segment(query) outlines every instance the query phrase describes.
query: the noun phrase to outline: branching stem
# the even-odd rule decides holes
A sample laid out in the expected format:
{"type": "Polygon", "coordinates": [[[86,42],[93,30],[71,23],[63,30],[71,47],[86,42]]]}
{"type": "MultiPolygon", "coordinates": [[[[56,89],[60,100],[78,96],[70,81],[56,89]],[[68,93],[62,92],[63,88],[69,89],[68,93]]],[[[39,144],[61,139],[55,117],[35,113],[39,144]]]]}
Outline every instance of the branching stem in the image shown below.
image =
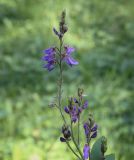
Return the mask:
{"type": "Polygon", "coordinates": [[[66,143],[71,151],[75,154],[73,155],[76,155],[77,158],[80,159],[79,155],[73,150],[69,143],[70,142],[66,142],[66,143]]]}
{"type": "Polygon", "coordinates": [[[65,124],[66,124],[66,121],[64,116],[62,112],[62,108],[61,104],[62,98],[62,85],[63,81],[62,68],[62,56],[61,58],[62,54],[61,56],[63,42],[61,38],[60,40],[60,46],[59,51],[60,55],[59,68],[60,71],[59,76],[59,80],[58,87],[59,85],[58,92],[58,104],[60,113],[65,124]]]}
{"type": "MultiPolygon", "coordinates": [[[[64,40],[60,39],[60,46],[58,50],[59,52],[60,60],[58,64],[59,66],[59,79],[58,88],[59,86],[58,91],[58,107],[62,118],[65,124],[66,124],[66,121],[64,115],[62,111],[62,104],[61,106],[62,100],[62,91],[63,77],[62,62],[62,49],[63,41],[64,40]]],[[[71,124],[71,128],[72,138],[73,142],[79,153],[79,155],[76,153],[70,145],[69,142],[66,142],[67,145],[71,151],[75,154],[78,159],[79,159],[83,158],[81,159],[84,160],[81,150],[79,148],[79,123],[81,122],[78,122],[78,145],[76,142],[74,138],[73,133],[72,122],[71,124]],[[80,158],[79,156],[80,154],[80,158]]]]}
{"type": "Polygon", "coordinates": [[[84,160],[82,153],[79,147],[76,142],[74,137],[73,132],[72,121],[71,123],[71,130],[72,138],[73,142],[79,153],[82,159],[83,160],[84,160]]]}

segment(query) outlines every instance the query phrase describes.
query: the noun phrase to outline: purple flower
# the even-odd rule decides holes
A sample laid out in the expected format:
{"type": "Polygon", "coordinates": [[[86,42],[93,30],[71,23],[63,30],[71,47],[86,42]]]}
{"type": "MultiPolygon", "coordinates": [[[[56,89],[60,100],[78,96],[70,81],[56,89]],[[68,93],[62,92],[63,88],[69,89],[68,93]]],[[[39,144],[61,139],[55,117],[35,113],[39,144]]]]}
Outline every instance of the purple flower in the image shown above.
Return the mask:
{"type": "Polygon", "coordinates": [[[55,47],[50,47],[52,48],[49,48],[43,51],[45,54],[54,54],[55,52],[55,47]]]}
{"type": "Polygon", "coordinates": [[[89,138],[96,138],[97,134],[97,129],[98,127],[96,123],[95,122],[92,128],[88,122],[85,122],[83,126],[85,131],[85,134],[88,142],[89,138]]]}
{"type": "Polygon", "coordinates": [[[75,98],[74,97],[74,102],[77,103],[79,103],[77,99],[75,98]]]}
{"type": "Polygon", "coordinates": [[[95,122],[92,128],[91,127],[91,131],[92,133],[91,138],[96,138],[97,136],[97,132],[98,126],[95,122]]]}
{"type": "Polygon", "coordinates": [[[63,137],[60,137],[60,141],[63,142],[69,141],[71,136],[71,132],[68,126],[64,125],[63,124],[62,129],[63,137]]]}
{"type": "Polygon", "coordinates": [[[71,106],[73,107],[68,108],[70,107],[64,107],[64,111],[68,114],[70,114],[72,122],[76,123],[76,122],[78,119],[80,111],[79,110],[76,106],[71,106]]]}
{"type": "Polygon", "coordinates": [[[60,37],[60,33],[54,28],[53,27],[53,31],[55,34],[56,35],[59,37],[60,37]]]}
{"type": "Polygon", "coordinates": [[[85,122],[83,126],[84,128],[86,137],[88,137],[88,136],[90,133],[90,127],[88,122],[86,122],[86,124],[85,122]]]}
{"type": "Polygon", "coordinates": [[[75,123],[77,121],[78,117],[78,111],[76,106],[73,106],[73,107],[70,113],[72,121],[73,122],[75,123]]]}
{"type": "Polygon", "coordinates": [[[88,106],[88,101],[85,101],[82,107],[84,109],[86,109],[88,106]]]}
{"type": "Polygon", "coordinates": [[[98,126],[97,126],[96,122],[91,129],[91,132],[97,131],[98,126]]]}
{"type": "Polygon", "coordinates": [[[55,54],[48,54],[50,55],[46,55],[42,57],[42,60],[48,62],[54,59],[55,59],[55,54]]]}
{"type": "Polygon", "coordinates": [[[69,114],[69,108],[65,106],[64,109],[65,112],[69,114]]]}
{"type": "Polygon", "coordinates": [[[44,64],[44,68],[47,68],[48,72],[49,71],[53,70],[55,66],[54,67],[55,62],[54,61],[50,61],[52,62],[48,62],[45,66],[44,64]]]}
{"type": "Polygon", "coordinates": [[[66,139],[62,137],[60,137],[60,141],[62,142],[66,142],[66,139]]]}
{"type": "Polygon", "coordinates": [[[66,53],[66,54],[70,55],[71,53],[75,51],[76,50],[72,47],[66,46],[64,46],[66,53]]]}
{"type": "Polygon", "coordinates": [[[83,154],[84,160],[87,160],[89,158],[90,146],[89,148],[88,144],[85,144],[84,148],[83,149],[83,154]]]}
{"type": "Polygon", "coordinates": [[[82,112],[82,108],[80,107],[78,107],[78,113],[80,114],[82,112]]]}
{"type": "Polygon", "coordinates": [[[63,47],[65,48],[65,54],[63,55],[63,59],[68,65],[72,67],[74,65],[78,65],[78,62],[74,59],[72,58],[70,54],[75,51],[75,49],[71,47],[67,46],[63,47]]]}
{"type": "Polygon", "coordinates": [[[97,134],[97,131],[93,132],[93,134],[91,136],[91,138],[96,138],[97,134]]]}
{"type": "Polygon", "coordinates": [[[42,60],[47,62],[48,63],[44,65],[44,68],[47,68],[49,72],[50,71],[53,70],[55,66],[56,62],[56,55],[55,57],[56,52],[54,47],[50,47],[52,48],[49,48],[43,51],[45,54],[42,58],[42,60]]]}

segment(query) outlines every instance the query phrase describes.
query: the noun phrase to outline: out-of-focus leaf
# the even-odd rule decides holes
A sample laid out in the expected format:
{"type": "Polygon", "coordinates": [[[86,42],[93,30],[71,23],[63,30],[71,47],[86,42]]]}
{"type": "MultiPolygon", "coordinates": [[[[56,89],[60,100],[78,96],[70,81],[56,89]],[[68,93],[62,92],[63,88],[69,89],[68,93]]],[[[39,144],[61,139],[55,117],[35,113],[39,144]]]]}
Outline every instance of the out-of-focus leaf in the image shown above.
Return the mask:
{"type": "Polygon", "coordinates": [[[115,154],[109,154],[111,155],[106,155],[105,158],[105,160],[115,160],[115,154]]]}
{"type": "Polygon", "coordinates": [[[100,160],[102,155],[101,150],[101,139],[103,138],[98,138],[100,139],[97,139],[95,143],[93,145],[91,152],[91,160],[100,160]]]}

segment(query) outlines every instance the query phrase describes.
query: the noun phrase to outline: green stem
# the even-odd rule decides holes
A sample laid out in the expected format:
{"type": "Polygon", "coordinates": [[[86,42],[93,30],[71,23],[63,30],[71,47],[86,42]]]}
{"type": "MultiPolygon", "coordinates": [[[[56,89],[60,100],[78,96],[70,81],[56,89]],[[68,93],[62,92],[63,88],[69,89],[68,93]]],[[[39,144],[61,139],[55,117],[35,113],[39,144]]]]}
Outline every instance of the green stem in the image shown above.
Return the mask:
{"type": "Polygon", "coordinates": [[[61,58],[62,54],[61,56],[62,49],[62,45],[63,43],[61,38],[60,41],[60,46],[59,50],[60,56],[59,67],[60,71],[59,76],[59,85],[58,83],[59,87],[58,96],[58,101],[59,105],[57,106],[59,106],[59,110],[61,115],[64,122],[65,124],[66,122],[65,118],[62,112],[62,108],[61,104],[62,98],[62,88],[63,80],[62,67],[62,56],[61,58]]]}
{"type": "Polygon", "coordinates": [[[78,147],[80,147],[80,133],[79,135],[80,129],[80,115],[78,118],[78,147]]]}
{"type": "MultiPolygon", "coordinates": [[[[78,117],[78,145],[80,148],[80,114],[78,117]]],[[[81,99],[79,97],[79,101],[78,106],[81,107],[81,99]]]]}
{"type": "Polygon", "coordinates": [[[76,153],[75,152],[70,145],[69,142],[66,142],[66,143],[69,148],[74,154],[75,156],[76,154],[77,158],[81,159],[80,158],[79,155],[76,153]]]}
{"type": "Polygon", "coordinates": [[[75,146],[77,149],[82,159],[83,160],[84,160],[82,153],[80,149],[75,140],[73,133],[72,122],[71,123],[71,131],[73,143],[75,144],[75,146]]]}
{"type": "MultiPolygon", "coordinates": [[[[62,111],[62,104],[61,106],[62,98],[62,88],[63,80],[62,65],[62,48],[63,42],[61,38],[60,40],[60,45],[59,52],[60,60],[58,64],[59,64],[59,69],[60,71],[59,76],[59,80],[58,87],[59,85],[58,92],[58,107],[62,118],[65,124],[66,124],[66,121],[62,111]]],[[[76,142],[75,141],[73,135],[72,137],[73,141],[79,153],[80,154],[82,159],[84,160],[81,152],[76,142]]],[[[68,142],[66,142],[66,143],[71,151],[80,159],[80,157],[75,152],[72,148],[68,142]]],[[[72,131],[72,127],[71,125],[71,129],[72,131]]]]}

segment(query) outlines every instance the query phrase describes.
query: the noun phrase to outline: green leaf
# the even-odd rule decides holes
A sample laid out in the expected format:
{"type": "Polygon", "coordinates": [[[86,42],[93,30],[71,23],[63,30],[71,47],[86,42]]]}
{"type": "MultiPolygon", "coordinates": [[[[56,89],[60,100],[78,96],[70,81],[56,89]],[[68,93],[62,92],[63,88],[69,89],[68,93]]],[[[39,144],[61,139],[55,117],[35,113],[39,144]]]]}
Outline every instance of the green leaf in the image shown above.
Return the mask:
{"type": "Polygon", "coordinates": [[[105,160],[115,160],[115,154],[109,154],[111,155],[106,155],[105,158],[105,160]]]}
{"type": "Polygon", "coordinates": [[[101,141],[102,137],[98,139],[93,145],[91,152],[91,160],[100,160],[102,155],[101,150],[101,141]]]}

